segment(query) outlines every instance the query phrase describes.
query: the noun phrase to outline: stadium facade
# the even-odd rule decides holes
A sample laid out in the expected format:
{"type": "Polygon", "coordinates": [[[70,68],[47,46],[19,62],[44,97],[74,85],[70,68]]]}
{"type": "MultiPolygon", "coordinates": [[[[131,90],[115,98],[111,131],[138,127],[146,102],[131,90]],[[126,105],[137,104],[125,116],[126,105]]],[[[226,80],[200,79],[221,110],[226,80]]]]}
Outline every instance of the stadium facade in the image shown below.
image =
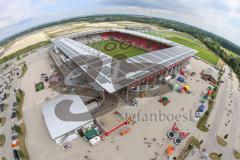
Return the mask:
{"type": "Polygon", "coordinates": [[[184,46],[162,38],[135,31],[122,29],[101,29],[99,30],[89,31],[71,34],[53,39],[53,46],[50,51],[50,55],[66,79],[67,79],[79,76],[90,85],[99,91],[105,94],[122,93],[128,97],[128,93],[134,90],[139,97],[140,90],[140,86],[146,86],[151,85],[153,86],[159,82],[166,76],[175,74],[188,65],[190,59],[197,51],[184,46]],[[130,57],[127,49],[132,46],[139,48],[146,52],[139,54],[130,57]],[[119,42],[118,44],[106,43],[94,47],[90,44],[100,43],[108,40],[114,40],[119,42]],[[117,48],[121,48],[117,55],[111,55],[110,52],[117,48]],[[103,51],[109,52],[105,54],[103,51]]]}

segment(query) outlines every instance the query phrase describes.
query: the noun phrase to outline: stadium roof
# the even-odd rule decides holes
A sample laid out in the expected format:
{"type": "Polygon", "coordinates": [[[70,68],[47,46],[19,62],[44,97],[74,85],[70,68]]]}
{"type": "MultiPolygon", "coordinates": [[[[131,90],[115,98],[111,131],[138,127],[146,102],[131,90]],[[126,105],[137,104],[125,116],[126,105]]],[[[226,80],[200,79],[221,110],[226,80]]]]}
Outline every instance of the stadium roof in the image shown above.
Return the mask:
{"type": "Polygon", "coordinates": [[[88,109],[80,98],[79,96],[73,95],[65,95],[49,101],[43,105],[42,110],[45,122],[50,134],[52,139],[55,139],[64,135],[92,121],[93,119],[88,109]]]}
{"type": "Polygon", "coordinates": [[[58,47],[61,50],[80,67],[86,72],[103,88],[108,92],[113,93],[126,86],[149,75],[173,64],[190,56],[194,55],[197,51],[173,42],[162,38],[134,31],[121,29],[100,29],[102,30],[91,31],[71,34],[67,36],[57,38],[53,40],[54,45],[58,47]],[[109,32],[111,31],[120,32],[146,38],[152,40],[170,45],[172,47],[155,51],[149,52],[129,58],[121,60],[114,59],[108,55],[79,42],[72,39],[72,38],[101,33],[109,32]]]}

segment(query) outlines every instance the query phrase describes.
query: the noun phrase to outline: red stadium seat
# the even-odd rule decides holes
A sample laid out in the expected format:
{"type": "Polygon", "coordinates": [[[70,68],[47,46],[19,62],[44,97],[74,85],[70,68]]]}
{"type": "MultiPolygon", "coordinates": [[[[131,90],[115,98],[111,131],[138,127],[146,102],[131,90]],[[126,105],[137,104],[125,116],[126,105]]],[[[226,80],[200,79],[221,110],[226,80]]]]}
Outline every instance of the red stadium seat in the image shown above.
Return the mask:
{"type": "Polygon", "coordinates": [[[167,48],[171,47],[165,44],[161,44],[161,43],[150,40],[140,37],[135,36],[133,35],[129,35],[124,33],[116,32],[105,32],[107,33],[102,33],[101,36],[103,40],[108,40],[112,38],[122,42],[129,43],[137,47],[142,48],[148,51],[154,51],[166,48],[167,48]]]}

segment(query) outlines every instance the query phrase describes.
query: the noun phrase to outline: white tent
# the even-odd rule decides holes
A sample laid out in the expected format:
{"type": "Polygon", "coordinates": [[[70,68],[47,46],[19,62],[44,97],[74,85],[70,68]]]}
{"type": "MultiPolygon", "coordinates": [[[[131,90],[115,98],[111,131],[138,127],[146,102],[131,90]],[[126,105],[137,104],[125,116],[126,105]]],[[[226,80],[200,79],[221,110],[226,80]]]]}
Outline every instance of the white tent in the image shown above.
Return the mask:
{"type": "Polygon", "coordinates": [[[90,113],[88,109],[80,98],[79,96],[73,95],[65,95],[54,99],[47,102],[43,105],[42,110],[45,122],[50,134],[51,138],[54,140],[64,137],[66,138],[74,134],[77,130],[93,121],[93,118],[90,113]]]}

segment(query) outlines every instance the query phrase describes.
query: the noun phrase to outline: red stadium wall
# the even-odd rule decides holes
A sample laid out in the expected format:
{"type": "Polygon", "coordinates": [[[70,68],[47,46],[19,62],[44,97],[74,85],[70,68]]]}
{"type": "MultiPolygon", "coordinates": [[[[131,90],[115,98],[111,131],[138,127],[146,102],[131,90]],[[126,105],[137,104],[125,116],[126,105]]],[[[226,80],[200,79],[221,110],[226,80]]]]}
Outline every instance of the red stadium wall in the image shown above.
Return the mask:
{"type": "Polygon", "coordinates": [[[102,39],[106,40],[111,39],[111,38],[116,39],[122,42],[128,43],[140,48],[142,48],[148,51],[154,51],[171,47],[172,46],[170,46],[166,44],[161,43],[146,39],[146,38],[139,37],[131,35],[118,32],[106,32],[101,34],[102,39]]]}

